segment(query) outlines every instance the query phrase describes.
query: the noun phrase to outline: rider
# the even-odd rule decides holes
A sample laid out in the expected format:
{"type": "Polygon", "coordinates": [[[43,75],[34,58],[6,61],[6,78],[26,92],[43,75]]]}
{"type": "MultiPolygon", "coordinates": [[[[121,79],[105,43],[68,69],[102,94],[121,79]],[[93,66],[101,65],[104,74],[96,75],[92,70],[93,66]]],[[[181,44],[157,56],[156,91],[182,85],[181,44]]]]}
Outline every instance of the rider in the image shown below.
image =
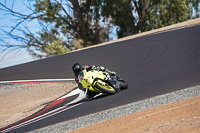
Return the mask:
{"type": "MultiPolygon", "coordinates": [[[[81,66],[81,64],[77,63],[75,63],[72,67],[72,69],[74,73],[76,83],[78,84],[78,88],[84,91],[87,89],[83,88],[82,84],[80,83],[78,79],[78,75],[82,70],[86,69],[87,71],[90,70],[96,69],[101,71],[105,71],[111,74],[112,75],[116,75],[116,73],[107,69],[106,70],[103,66],[99,66],[95,67],[95,65],[87,66],[88,65],[81,66]]],[[[96,94],[95,92],[91,92],[88,88],[87,97],[89,98],[95,96],[96,94]]]]}

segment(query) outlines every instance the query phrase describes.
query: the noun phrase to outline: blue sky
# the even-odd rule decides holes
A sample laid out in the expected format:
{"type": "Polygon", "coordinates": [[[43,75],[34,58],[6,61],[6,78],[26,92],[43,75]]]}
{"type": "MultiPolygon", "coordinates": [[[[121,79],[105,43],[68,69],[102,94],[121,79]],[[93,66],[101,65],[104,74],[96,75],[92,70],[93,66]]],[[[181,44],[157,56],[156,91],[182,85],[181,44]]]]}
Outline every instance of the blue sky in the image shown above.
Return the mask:
{"type": "MultiPolygon", "coordinates": [[[[30,56],[28,52],[24,49],[13,51],[11,52],[10,50],[4,51],[2,51],[2,47],[0,45],[0,69],[3,68],[7,67],[24,63],[29,62],[35,60],[37,60],[37,58],[30,56]]],[[[4,13],[6,12],[0,11],[0,27],[7,31],[10,31],[10,29],[6,27],[9,26],[14,26],[15,24],[13,19],[15,18],[10,15],[4,13]]],[[[23,14],[29,13],[29,11],[25,5],[23,4],[23,0],[16,0],[13,7],[13,10],[21,12],[25,13],[23,14]]],[[[7,0],[6,5],[8,5],[8,7],[11,7],[13,1],[11,0],[12,1],[7,0]]],[[[37,27],[34,23],[33,23],[31,23],[30,26],[31,26],[33,30],[34,28],[36,31],[37,27]]],[[[15,40],[9,39],[9,44],[16,43],[16,41],[15,40]]],[[[1,30],[0,33],[1,36],[4,35],[4,34],[1,30]]],[[[0,1],[4,4],[4,0],[0,1]]]]}

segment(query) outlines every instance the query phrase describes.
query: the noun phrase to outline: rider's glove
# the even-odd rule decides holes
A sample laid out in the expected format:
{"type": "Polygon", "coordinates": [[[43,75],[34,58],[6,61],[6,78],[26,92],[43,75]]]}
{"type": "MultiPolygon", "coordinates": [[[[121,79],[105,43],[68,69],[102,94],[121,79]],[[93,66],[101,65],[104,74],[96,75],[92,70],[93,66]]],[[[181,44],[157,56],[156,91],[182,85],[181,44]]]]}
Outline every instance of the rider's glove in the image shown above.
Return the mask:
{"type": "Polygon", "coordinates": [[[114,76],[115,74],[116,76],[116,72],[108,70],[107,68],[106,70],[107,72],[114,76]]]}
{"type": "Polygon", "coordinates": [[[113,71],[109,72],[113,75],[116,75],[116,72],[113,71]]]}

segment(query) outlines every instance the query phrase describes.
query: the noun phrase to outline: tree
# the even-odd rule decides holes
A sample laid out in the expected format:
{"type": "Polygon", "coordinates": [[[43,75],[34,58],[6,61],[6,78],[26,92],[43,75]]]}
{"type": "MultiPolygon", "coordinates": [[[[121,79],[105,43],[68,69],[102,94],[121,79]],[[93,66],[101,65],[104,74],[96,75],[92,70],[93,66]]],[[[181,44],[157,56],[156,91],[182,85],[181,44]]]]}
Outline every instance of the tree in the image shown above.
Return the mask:
{"type": "MultiPolygon", "coordinates": [[[[67,1],[59,0],[37,0],[34,5],[34,9],[27,5],[27,6],[32,12],[28,15],[14,11],[13,8],[8,7],[4,4],[0,2],[1,10],[5,12],[10,14],[18,19],[15,26],[11,28],[10,32],[4,31],[7,35],[14,39],[16,39],[20,41],[24,44],[23,47],[26,47],[32,55],[40,57],[54,55],[51,50],[51,54],[48,53],[50,48],[51,45],[52,47],[60,42],[59,47],[61,43],[67,49],[63,51],[67,52],[75,48],[84,47],[101,43],[110,40],[109,37],[110,28],[109,23],[103,23],[103,25],[101,21],[100,10],[100,4],[101,4],[100,0],[95,1],[91,0],[65,0],[67,1]],[[25,21],[33,21],[37,20],[40,26],[41,30],[35,33],[31,32],[26,26],[22,25],[25,21]],[[14,31],[20,31],[23,35],[21,36],[14,34],[14,31]],[[54,43],[54,45],[51,44],[54,43]]],[[[61,51],[60,54],[64,54],[61,51]]],[[[57,51],[55,54],[58,55],[57,51]]],[[[10,47],[11,45],[7,46],[10,47]]]]}
{"type": "Polygon", "coordinates": [[[195,17],[199,17],[199,7],[200,1],[194,0],[36,0],[33,5],[27,0],[22,0],[27,8],[31,12],[28,14],[18,12],[13,9],[15,0],[13,0],[13,4],[9,6],[4,2],[0,2],[0,10],[16,18],[16,24],[8,31],[1,29],[6,35],[15,40],[19,44],[12,45],[5,41],[9,38],[2,36],[0,38],[1,46],[8,48],[12,47],[15,48],[27,48],[32,55],[40,57],[47,57],[65,53],[71,50],[97,44],[111,40],[109,35],[114,25],[116,27],[118,39],[119,38],[154,29],[173,24],[191,19],[195,17]],[[25,24],[32,21],[36,21],[41,30],[34,32],[25,24]]]}
{"type": "Polygon", "coordinates": [[[197,18],[198,18],[200,13],[199,9],[200,5],[200,1],[198,0],[190,0],[190,9],[193,11],[191,12],[195,15],[192,17],[197,18]]]}
{"type": "Polygon", "coordinates": [[[100,23],[100,4],[101,4],[100,0],[95,0],[97,1],[91,0],[69,0],[64,2],[61,0],[60,2],[57,0],[37,0],[35,6],[35,11],[41,15],[37,18],[47,23],[53,23],[55,24],[55,28],[60,29],[60,33],[64,34],[64,36],[69,37],[68,39],[72,41],[70,42],[77,41],[75,42],[80,42],[82,47],[84,47],[104,42],[109,40],[108,34],[109,30],[105,29],[108,27],[103,27],[100,23]]]}
{"type": "Polygon", "coordinates": [[[61,37],[59,35],[58,31],[55,29],[51,29],[50,32],[47,28],[43,28],[42,31],[37,32],[37,36],[31,33],[27,34],[25,34],[27,41],[26,43],[27,49],[31,55],[35,56],[36,57],[42,58],[43,57],[47,57],[54,56],[67,53],[70,51],[71,46],[61,37]]]}
{"type": "Polygon", "coordinates": [[[117,26],[118,26],[117,30],[118,38],[124,37],[125,36],[130,35],[149,30],[156,28],[159,28],[164,26],[173,24],[191,19],[193,8],[197,11],[196,18],[198,15],[198,5],[200,2],[195,0],[187,1],[189,0],[119,0],[104,0],[102,6],[102,15],[106,17],[111,17],[112,19],[112,23],[117,26]]]}
{"type": "Polygon", "coordinates": [[[152,5],[150,11],[148,12],[147,19],[150,22],[148,23],[154,24],[153,26],[149,27],[148,26],[143,30],[149,30],[152,28],[158,28],[173,24],[180,22],[182,22],[191,19],[192,14],[189,4],[190,6],[190,2],[186,0],[178,0],[164,1],[162,0],[158,2],[159,1],[154,0],[153,2],[152,0],[152,5]],[[154,23],[154,20],[156,20],[156,23],[154,23]]]}

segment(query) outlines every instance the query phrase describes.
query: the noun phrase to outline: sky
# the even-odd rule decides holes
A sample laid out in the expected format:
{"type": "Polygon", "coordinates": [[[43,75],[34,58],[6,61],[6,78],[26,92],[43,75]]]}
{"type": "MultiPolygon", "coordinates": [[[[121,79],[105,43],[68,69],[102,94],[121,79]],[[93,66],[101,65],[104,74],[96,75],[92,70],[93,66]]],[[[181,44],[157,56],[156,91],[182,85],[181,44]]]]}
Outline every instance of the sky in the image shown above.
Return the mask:
{"type": "MultiPolygon", "coordinates": [[[[37,58],[33,57],[24,49],[13,51],[8,50],[6,51],[2,51],[2,47],[0,45],[0,69],[3,68],[7,67],[24,63],[36,60],[38,60],[37,58]]],[[[0,11],[0,27],[7,31],[10,29],[5,26],[13,26],[16,24],[13,21],[14,17],[13,17],[10,15],[4,13],[6,12],[0,11]]],[[[13,7],[13,10],[21,12],[25,13],[23,14],[30,13],[27,11],[29,11],[26,7],[22,2],[24,0],[16,0],[13,7]]],[[[9,5],[7,6],[11,7],[12,3],[11,4],[12,0],[7,0],[6,5],[9,5]]],[[[36,30],[37,28],[37,26],[33,23],[32,23],[29,25],[33,27],[32,28],[36,30]]],[[[9,43],[11,44],[16,42],[15,41],[11,39],[9,39],[9,43]]],[[[4,34],[0,29],[0,35],[2,36],[4,34]]],[[[4,5],[5,0],[1,0],[0,3],[1,1],[4,5]]],[[[32,1],[31,3],[33,3],[32,1]]]]}

